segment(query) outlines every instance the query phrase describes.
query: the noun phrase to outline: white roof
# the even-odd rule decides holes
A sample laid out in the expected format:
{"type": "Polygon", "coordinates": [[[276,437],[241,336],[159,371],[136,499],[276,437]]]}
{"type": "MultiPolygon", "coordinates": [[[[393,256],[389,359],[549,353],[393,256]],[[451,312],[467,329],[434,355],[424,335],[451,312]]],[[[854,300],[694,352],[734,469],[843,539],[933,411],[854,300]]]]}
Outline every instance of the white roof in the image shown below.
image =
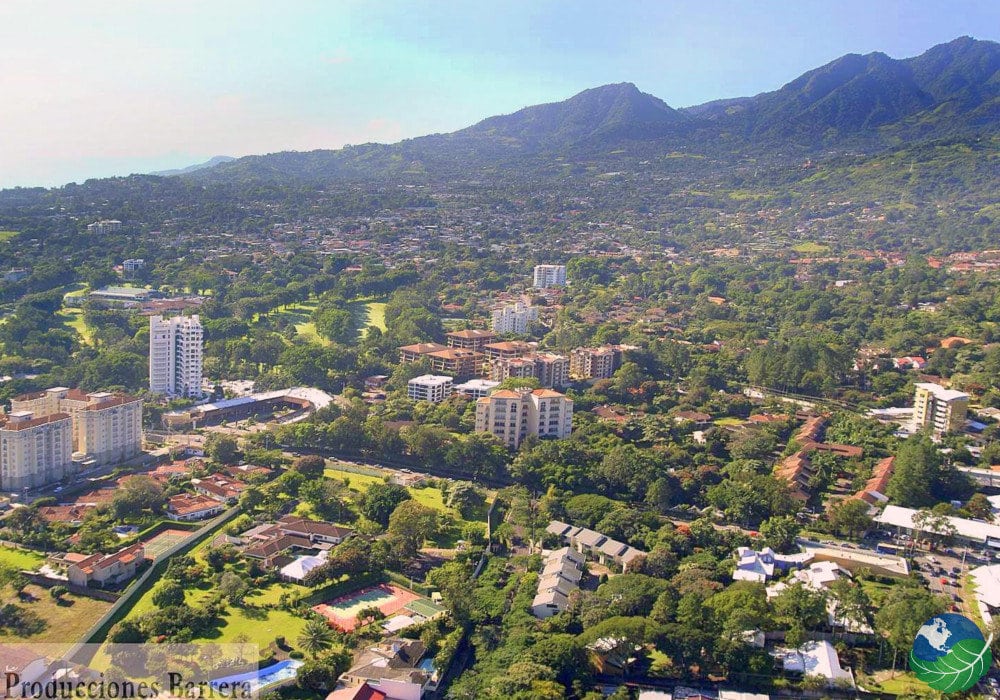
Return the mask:
{"type": "Polygon", "coordinates": [[[719,700],[769,700],[770,696],[766,694],[729,690],[719,690],[719,700]]]}
{"type": "Polygon", "coordinates": [[[408,384],[416,386],[442,386],[453,382],[453,378],[449,376],[426,374],[427,375],[422,375],[409,380],[408,384]]]}
{"type": "Polygon", "coordinates": [[[841,668],[835,648],[828,641],[809,641],[797,650],[781,650],[777,653],[782,660],[785,670],[801,672],[805,675],[816,675],[826,678],[830,681],[844,680],[849,681],[853,688],[854,683],[852,673],[841,668]]]}
{"type": "Polygon", "coordinates": [[[456,392],[461,393],[464,391],[488,391],[499,386],[500,382],[482,379],[473,379],[466,382],[453,386],[456,392]]]}
{"type": "Polygon", "coordinates": [[[287,565],[280,570],[281,575],[298,580],[302,580],[310,571],[323,564],[327,561],[328,551],[322,551],[316,556],[308,555],[300,557],[287,565]]]}
{"type": "Polygon", "coordinates": [[[974,568],[970,573],[976,584],[976,595],[979,600],[994,608],[1000,607],[1000,564],[996,564],[974,568]]]}
{"type": "MultiPolygon", "coordinates": [[[[1000,539],[1000,525],[991,524],[986,522],[950,516],[946,516],[953,526],[957,535],[963,538],[985,543],[989,539],[1000,539]]],[[[913,517],[918,511],[914,509],[889,505],[874,519],[880,523],[910,529],[916,529],[913,522],[913,517]]]]}
{"type": "Polygon", "coordinates": [[[396,615],[383,623],[382,627],[386,632],[393,633],[400,631],[420,622],[409,615],[396,615]]]}
{"type": "Polygon", "coordinates": [[[969,394],[955,390],[946,389],[936,384],[928,382],[918,383],[914,385],[917,388],[923,389],[933,394],[936,399],[943,401],[949,401],[964,398],[969,398],[969,394]]]}

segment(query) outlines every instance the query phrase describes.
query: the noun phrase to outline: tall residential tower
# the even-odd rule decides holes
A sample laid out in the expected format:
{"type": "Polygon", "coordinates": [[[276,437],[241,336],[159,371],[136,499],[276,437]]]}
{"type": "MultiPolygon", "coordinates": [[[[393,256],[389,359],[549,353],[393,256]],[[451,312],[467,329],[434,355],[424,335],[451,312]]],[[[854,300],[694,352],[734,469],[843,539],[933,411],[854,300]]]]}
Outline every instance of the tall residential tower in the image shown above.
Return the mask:
{"type": "Polygon", "coordinates": [[[203,329],[198,315],[174,317],[166,320],[161,316],[155,315],[150,317],[150,346],[149,361],[150,391],[172,397],[200,398],[202,394],[203,329]]]}

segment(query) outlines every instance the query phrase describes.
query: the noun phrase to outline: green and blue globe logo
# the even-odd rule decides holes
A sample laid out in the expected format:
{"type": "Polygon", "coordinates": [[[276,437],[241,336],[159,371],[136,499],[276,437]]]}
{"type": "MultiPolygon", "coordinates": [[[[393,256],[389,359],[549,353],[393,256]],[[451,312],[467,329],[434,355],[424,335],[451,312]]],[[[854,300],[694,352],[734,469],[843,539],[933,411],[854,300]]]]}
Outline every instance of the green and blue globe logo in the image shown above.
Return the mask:
{"type": "Polygon", "coordinates": [[[988,671],[992,663],[991,644],[993,636],[986,640],[976,625],[966,617],[957,614],[945,613],[931,618],[918,631],[909,658],[911,667],[918,679],[925,682],[933,689],[944,692],[958,692],[967,690],[977,683],[988,671]]]}

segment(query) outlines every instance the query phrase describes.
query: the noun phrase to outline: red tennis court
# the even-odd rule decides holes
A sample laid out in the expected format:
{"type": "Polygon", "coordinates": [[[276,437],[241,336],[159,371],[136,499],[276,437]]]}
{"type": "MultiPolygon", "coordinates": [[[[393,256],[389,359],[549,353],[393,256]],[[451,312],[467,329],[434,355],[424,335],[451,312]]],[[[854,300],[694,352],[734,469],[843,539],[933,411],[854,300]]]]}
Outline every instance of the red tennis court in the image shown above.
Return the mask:
{"type": "Polygon", "coordinates": [[[346,632],[352,631],[358,626],[357,613],[365,608],[376,607],[387,617],[401,610],[420,596],[394,585],[388,583],[364,588],[317,605],[311,608],[322,615],[334,626],[346,632]]]}

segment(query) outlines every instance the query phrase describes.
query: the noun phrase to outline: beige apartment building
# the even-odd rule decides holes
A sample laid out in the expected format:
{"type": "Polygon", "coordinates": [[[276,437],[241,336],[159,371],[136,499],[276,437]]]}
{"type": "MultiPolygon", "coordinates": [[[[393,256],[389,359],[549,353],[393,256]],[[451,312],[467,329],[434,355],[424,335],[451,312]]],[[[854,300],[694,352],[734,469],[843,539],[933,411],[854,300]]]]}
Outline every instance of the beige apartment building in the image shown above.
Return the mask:
{"type": "Polygon", "coordinates": [[[610,378],[622,363],[624,350],[628,350],[631,346],[608,345],[594,348],[578,348],[572,351],[570,357],[570,375],[577,379],[599,379],[610,378]]]}
{"type": "Polygon", "coordinates": [[[533,378],[538,379],[540,386],[549,388],[569,385],[570,369],[570,361],[567,357],[553,353],[543,353],[532,353],[519,357],[493,360],[490,364],[490,374],[492,380],[501,382],[510,378],[533,378]]]}
{"type": "Polygon", "coordinates": [[[72,420],[67,413],[55,413],[45,416],[36,416],[32,411],[15,411],[9,414],[0,415],[0,489],[7,492],[17,492],[27,489],[32,489],[58,482],[73,473],[72,451],[72,420]]]}
{"type": "Polygon", "coordinates": [[[72,432],[71,450],[82,459],[92,459],[99,466],[125,461],[141,453],[142,437],[142,403],[140,399],[120,393],[98,392],[86,393],[78,389],[57,387],[43,391],[22,395],[11,400],[12,413],[29,412],[39,417],[65,413],[70,419],[72,432]]]}
{"type": "Polygon", "coordinates": [[[946,389],[934,383],[916,383],[914,401],[914,424],[917,429],[929,429],[933,435],[938,437],[946,433],[959,432],[965,427],[970,395],[959,391],[946,389]]]}
{"type": "Polygon", "coordinates": [[[489,433],[501,440],[505,446],[516,449],[529,434],[541,437],[564,438],[572,433],[573,401],[560,393],[549,389],[523,390],[501,390],[477,400],[476,411],[476,431],[489,433]]]}

